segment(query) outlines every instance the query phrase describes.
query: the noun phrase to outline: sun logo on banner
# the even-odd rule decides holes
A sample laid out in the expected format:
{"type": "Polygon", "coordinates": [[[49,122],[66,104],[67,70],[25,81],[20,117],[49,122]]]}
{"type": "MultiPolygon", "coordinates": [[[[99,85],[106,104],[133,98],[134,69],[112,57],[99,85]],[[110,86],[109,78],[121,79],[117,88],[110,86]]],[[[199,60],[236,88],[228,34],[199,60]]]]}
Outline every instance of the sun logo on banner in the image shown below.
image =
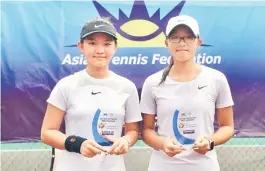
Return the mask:
{"type": "MultiPolygon", "coordinates": [[[[117,33],[119,48],[147,48],[143,51],[141,53],[129,55],[121,53],[117,58],[113,58],[114,62],[114,65],[131,64],[141,64],[143,65],[148,63],[148,58],[158,60],[162,59],[166,61],[160,64],[165,64],[169,62],[169,56],[165,56],[166,52],[164,51],[166,38],[165,34],[166,30],[166,26],[171,17],[179,16],[186,2],[185,0],[180,1],[173,5],[173,9],[167,13],[164,17],[161,17],[159,8],[150,16],[144,1],[135,0],[132,6],[131,12],[127,16],[120,8],[117,18],[97,1],[93,0],[92,2],[100,17],[104,18],[108,18],[113,24],[117,31],[117,33]],[[152,54],[146,49],[156,47],[152,51],[157,51],[152,54]],[[129,59],[135,59],[132,63],[129,59]],[[149,58],[147,55],[148,53],[150,56],[149,58]],[[164,54],[161,54],[163,50],[164,54]],[[144,53],[145,52],[145,55],[141,55],[144,53]],[[161,48],[159,50],[156,48],[161,48]]],[[[209,56],[205,53],[199,53],[195,59],[196,62],[202,64],[221,64],[221,56],[209,56]]],[[[74,65],[81,64],[86,65],[85,56],[73,56],[68,52],[62,62],[62,64],[67,64],[74,65]]],[[[75,44],[63,46],[69,48],[78,46],[75,44]]],[[[214,47],[211,45],[203,44],[200,46],[207,47],[214,47]]],[[[150,63],[155,64],[155,62],[153,61],[150,63]]]]}
{"type": "Polygon", "coordinates": [[[110,20],[114,25],[118,33],[118,38],[120,47],[161,47],[165,46],[164,42],[166,38],[165,35],[166,25],[171,17],[179,15],[186,1],[182,1],[179,3],[169,12],[160,20],[160,8],[150,17],[146,6],[144,1],[139,1],[135,0],[132,9],[131,13],[129,17],[119,8],[119,18],[117,19],[98,2],[93,0],[93,3],[98,12],[101,17],[110,17],[110,20]]]}

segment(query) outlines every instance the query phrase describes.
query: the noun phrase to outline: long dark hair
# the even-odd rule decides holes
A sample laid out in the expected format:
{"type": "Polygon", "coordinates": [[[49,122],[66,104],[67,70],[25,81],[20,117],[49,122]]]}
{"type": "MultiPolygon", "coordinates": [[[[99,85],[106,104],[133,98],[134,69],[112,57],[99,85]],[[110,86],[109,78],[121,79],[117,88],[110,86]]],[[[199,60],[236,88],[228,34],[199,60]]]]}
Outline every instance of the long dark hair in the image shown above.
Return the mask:
{"type": "Polygon", "coordinates": [[[165,69],[162,75],[161,81],[160,81],[159,85],[160,85],[165,82],[166,78],[168,75],[174,63],[173,60],[173,58],[171,57],[169,66],[165,69]]]}

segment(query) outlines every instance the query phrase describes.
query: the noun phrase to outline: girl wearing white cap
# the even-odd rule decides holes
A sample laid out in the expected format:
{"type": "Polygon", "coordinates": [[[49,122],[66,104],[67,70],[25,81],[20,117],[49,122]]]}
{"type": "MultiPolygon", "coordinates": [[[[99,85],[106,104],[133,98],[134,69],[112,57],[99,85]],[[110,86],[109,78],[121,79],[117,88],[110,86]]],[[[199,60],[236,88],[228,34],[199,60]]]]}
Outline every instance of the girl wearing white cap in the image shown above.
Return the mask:
{"type": "Polygon", "coordinates": [[[62,150],[60,158],[56,164],[55,171],[125,171],[125,167],[122,154],[126,153],[133,144],[137,141],[139,132],[138,123],[141,119],[141,115],[138,94],[135,84],[125,78],[114,73],[109,70],[109,63],[117,48],[117,42],[116,31],[112,24],[108,21],[100,18],[89,22],[83,26],[80,36],[80,42],[78,42],[78,46],[81,52],[86,57],[87,65],[86,69],[75,73],[60,80],[52,91],[47,101],[48,104],[41,131],[41,138],[43,142],[55,148],[62,150]],[[65,119],[66,134],[64,134],[58,130],[64,117],[65,119]],[[121,137],[123,126],[125,127],[125,135],[121,137]]]}
{"type": "Polygon", "coordinates": [[[166,29],[166,39],[165,43],[171,54],[171,63],[167,68],[152,75],[147,78],[143,86],[141,98],[141,110],[143,114],[143,140],[154,149],[149,165],[149,171],[174,171],[178,170],[191,171],[199,170],[204,171],[216,171],[220,170],[214,146],[224,143],[230,139],[233,135],[234,130],[233,117],[233,109],[232,111],[233,102],[229,86],[225,75],[218,71],[202,65],[196,64],[194,58],[196,49],[200,47],[202,41],[199,37],[199,27],[197,21],[193,18],[189,16],[178,16],[170,19],[166,29]],[[215,111],[217,111],[217,116],[219,124],[219,129],[214,133],[214,119],[215,111]],[[154,132],[155,116],[157,114],[158,133],[154,132]]]}

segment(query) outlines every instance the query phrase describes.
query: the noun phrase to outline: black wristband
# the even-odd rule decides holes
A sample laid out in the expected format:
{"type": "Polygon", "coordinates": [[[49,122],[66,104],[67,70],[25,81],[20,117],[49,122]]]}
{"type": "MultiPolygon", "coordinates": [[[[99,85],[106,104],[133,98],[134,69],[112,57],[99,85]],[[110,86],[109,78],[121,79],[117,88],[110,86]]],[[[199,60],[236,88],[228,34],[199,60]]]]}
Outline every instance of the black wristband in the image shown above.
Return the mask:
{"type": "Polygon", "coordinates": [[[75,136],[71,135],[73,136],[68,136],[66,140],[65,141],[65,149],[70,152],[82,153],[80,151],[82,143],[86,140],[87,140],[87,139],[77,136],[75,136]]]}

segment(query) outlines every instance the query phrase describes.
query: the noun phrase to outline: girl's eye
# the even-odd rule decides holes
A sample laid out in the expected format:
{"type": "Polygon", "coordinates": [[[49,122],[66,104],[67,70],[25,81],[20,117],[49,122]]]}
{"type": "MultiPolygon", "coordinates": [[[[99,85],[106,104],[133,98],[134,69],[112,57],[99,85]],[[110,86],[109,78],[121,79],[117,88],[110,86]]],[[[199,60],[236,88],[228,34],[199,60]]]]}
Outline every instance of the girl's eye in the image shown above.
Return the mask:
{"type": "Polygon", "coordinates": [[[90,42],[87,44],[94,45],[96,44],[94,42],[90,42]]]}

